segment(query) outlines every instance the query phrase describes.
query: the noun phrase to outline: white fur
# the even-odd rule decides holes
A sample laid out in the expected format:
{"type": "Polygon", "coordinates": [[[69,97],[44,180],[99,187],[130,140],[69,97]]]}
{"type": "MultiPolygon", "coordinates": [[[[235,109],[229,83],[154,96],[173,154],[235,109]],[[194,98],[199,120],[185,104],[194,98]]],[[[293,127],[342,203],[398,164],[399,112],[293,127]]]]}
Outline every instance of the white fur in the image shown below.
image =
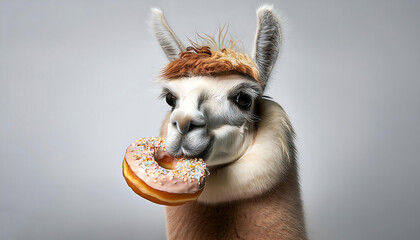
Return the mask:
{"type": "Polygon", "coordinates": [[[212,131],[212,135],[214,135],[216,139],[213,147],[217,151],[213,151],[208,159],[210,159],[209,166],[213,166],[222,165],[230,162],[233,160],[239,159],[240,157],[246,150],[252,141],[252,136],[249,132],[249,130],[244,123],[240,128],[226,125],[212,131]]]}
{"type": "Polygon", "coordinates": [[[245,154],[239,160],[219,169],[211,175],[203,192],[197,201],[208,203],[215,203],[231,201],[253,197],[261,194],[271,189],[281,180],[289,165],[291,153],[288,144],[292,142],[293,132],[287,116],[281,107],[276,103],[270,100],[262,99],[263,110],[262,120],[256,133],[254,141],[245,154]]]}

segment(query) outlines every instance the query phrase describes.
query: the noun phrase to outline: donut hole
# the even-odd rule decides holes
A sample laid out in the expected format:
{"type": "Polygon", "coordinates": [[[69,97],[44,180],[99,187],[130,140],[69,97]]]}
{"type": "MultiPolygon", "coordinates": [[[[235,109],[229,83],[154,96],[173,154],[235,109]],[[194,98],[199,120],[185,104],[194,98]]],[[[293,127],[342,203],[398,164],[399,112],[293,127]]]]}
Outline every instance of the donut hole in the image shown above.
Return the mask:
{"type": "Polygon", "coordinates": [[[165,151],[161,148],[159,148],[155,153],[154,157],[156,162],[158,163],[158,165],[166,169],[172,170],[176,168],[177,159],[171,156],[165,151]]]}

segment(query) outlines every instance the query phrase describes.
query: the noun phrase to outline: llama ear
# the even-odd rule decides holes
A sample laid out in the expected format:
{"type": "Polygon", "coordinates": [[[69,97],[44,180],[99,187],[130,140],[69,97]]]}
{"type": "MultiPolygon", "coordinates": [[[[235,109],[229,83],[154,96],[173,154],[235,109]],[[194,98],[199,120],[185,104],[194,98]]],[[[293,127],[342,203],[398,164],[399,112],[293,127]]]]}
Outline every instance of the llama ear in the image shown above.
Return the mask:
{"type": "Polygon", "coordinates": [[[169,26],[161,10],[160,9],[152,8],[152,22],[155,35],[164,52],[169,60],[170,61],[177,59],[180,52],[185,50],[184,46],[169,26]]]}
{"type": "Polygon", "coordinates": [[[281,40],[281,29],[279,21],[271,6],[264,5],[257,10],[257,28],[253,56],[254,60],[258,67],[260,75],[260,82],[264,90],[265,88],[271,71],[277,59],[280,50],[281,40]]]}

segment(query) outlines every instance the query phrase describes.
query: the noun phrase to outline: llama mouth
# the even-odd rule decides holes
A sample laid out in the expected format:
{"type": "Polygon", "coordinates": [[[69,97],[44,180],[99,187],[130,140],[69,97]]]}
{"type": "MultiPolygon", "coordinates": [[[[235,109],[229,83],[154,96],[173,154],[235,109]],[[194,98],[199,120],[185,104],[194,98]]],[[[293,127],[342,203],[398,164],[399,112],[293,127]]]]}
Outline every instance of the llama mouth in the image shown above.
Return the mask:
{"type": "Polygon", "coordinates": [[[206,158],[209,154],[208,148],[206,148],[202,151],[198,153],[196,152],[198,151],[192,151],[187,148],[183,147],[180,147],[180,154],[176,157],[193,158],[200,158],[204,160],[204,162],[206,158]]]}
{"type": "Polygon", "coordinates": [[[175,152],[171,151],[168,151],[168,154],[173,157],[177,158],[181,158],[181,157],[189,159],[196,158],[200,158],[204,160],[205,161],[209,156],[211,152],[211,143],[210,146],[208,146],[201,151],[201,152],[196,149],[192,149],[191,147],[187,146],[180,146],[175,152]]]}
{"type": "Polygon", "coordinates": [[[182,157],[187,158],[200,158],[206,161],[211,154],[214,140],[212,136],[206,142],[200,141],[189,141],[184,139],[186,138],[182,137],[181,138],[174,140],[176,141],[167,142],[166,148],[168,152],[168,154],[174,157],[178,158],[182,157]]]}
{"type": "Polygon", "coordinates": [[[212,151],[213,142],[213,138],[212,138],[209,143],[201,152],[196,149],[192,148],[189,146],[181,145],[180,147],[181,155],[187,158],[200,158],[204,160],[206,162],[212,151]]]}

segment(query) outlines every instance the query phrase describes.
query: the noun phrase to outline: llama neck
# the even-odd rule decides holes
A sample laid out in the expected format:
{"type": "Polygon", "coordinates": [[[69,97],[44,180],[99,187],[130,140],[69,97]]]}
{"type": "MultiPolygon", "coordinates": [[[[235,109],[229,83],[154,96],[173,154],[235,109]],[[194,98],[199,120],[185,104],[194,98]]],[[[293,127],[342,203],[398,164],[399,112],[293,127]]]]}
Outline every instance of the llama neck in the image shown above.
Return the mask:
{"type": "Polygon", "coordinates": [[[168,239],[306,239],[306,237],[300,193],[296,168],[292,168],[288,173],[288,176],[271,191],[255,198],[222,204],[208,205],[196,202],[188,203],[184,205],[175,207],[166,207],[167,229],[168,239]]]}

